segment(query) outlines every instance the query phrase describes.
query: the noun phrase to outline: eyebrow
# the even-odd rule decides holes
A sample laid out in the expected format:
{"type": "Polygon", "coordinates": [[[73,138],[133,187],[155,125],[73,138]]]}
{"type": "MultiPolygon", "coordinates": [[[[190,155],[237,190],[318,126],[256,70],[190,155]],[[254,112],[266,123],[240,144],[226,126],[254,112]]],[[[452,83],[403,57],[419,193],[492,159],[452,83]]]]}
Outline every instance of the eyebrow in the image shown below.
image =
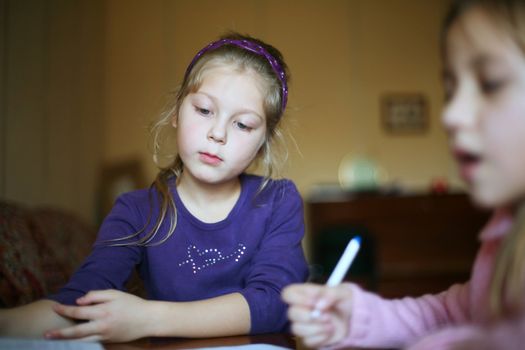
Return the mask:
{"type": "Polygon", "coordinates": [[[492,61],[494,61],[491,58],[484,54],[480,55],[478,55],[473,58],[470,63],[473,67],[479,68],[487,65],[492,61]]]}
{"type": "Polygon", "coordinates": [[[501,66],[503,67],[508,66],[508,60],[507,60],[503,57],[492,54],[480,53],[482,54],[477,55],[471,60],[470,65],[478,69],[479,69],[492,66],[501,66]]]}
{"type": "MultiPolygon", "coordinates": [[[[486,69],[491,66],[498,66],[505,65],[504,61],[493,55],[489,55],[482,53],[477,55],[468,61],[468,66],[476,70],[481,70],[486,69]]],[[[455,78],[454,71],[449,64],[445,64],[441,72],[441,80],[451,80],[455,78]]]]}
{"type": "MultiPolygon", "coordinates": [[[[241,114],[253,114],[255,115],[263,121],[265,121],[265,118],[259,114],[259,113],[254,110],[247,108],[242,108],[235,113],[236,115],[241,114]]],[[[195,95],[200,94],[204,95],[210,99],[216,104],[218,104],[219,99],[212,95],[206,92],[202,91],[197,91],[193,93],[195,95]]]]}

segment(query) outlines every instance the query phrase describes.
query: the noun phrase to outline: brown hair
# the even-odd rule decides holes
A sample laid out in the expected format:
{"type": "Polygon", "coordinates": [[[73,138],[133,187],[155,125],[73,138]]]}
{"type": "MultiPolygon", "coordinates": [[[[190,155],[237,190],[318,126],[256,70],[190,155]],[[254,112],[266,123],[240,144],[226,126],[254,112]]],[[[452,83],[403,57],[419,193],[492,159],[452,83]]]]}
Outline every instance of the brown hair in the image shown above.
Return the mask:
{"type": "MultiPolygon", "coordinates": [[[[215,49],[205,52],[193,65],[187,73],[174,97],[166,106],[159,119],[151,128],[153,144],[153,160],[159,168],[159,172],[150,188],[150,203],[152,199],[152,190],[156,190],[159,194],[158,200],[160,208],[160,212],[152,229],[141,238],[136,241],[129,243],[129,239],[135,238],[149,226],[152,214],[151,210],[146,224],[141,231],[115,240],[123,242],[111,245],[137,245],[141,246],[161,244],[173,234],[177,223],[177,211],[171,191],[175,184],[172,180],[181,175],[183,168],[183,163],[176,151],[163,152],[163,148],[173,149],[173,133],[172,119],[177,116],[184,99],[188,94],[198,91],[202,83],[204,72],[209,69],[218,65],[226,65],[233,66],[240,71],[252,70],[257,73],[264,83],[266,90],[263,106],[266,118],[266,138],[253,165],[259,166],[264,177],[259,192],[263,190],[272,177],[279,175],[282,166],[287,158],[287,153],[280,121],[283,113],[282,106],[282,86],[271,65],[265,57],[235,45],[226,44],[215,49]],[[158,241],[152,243],[164,221],[168,217],[170,221],[169,229],[166,235],[158,241]]],[[[219,38],[221,39],[247,40],[263,47],[280,65],[284,73],[284,80],[289,81],[289,71],[281,53],[274,47],[260,40],[247,35],[231,32],[219,38]]]]}
{"type": "MultiPolygon", "coordinates": [[[[490,310],[495,320],[496,319],[506,316],[512,316],[512,313],[522,309],[525,295],[525,203],[515,208],[516,219],[512,227],[504,239],[497,256],[489,293],[490,310]]],[[[458,19],[468,11],[474,8],[484,10],[493,20],[499,26],[509,34],[525,54],[525,2],[521,0],[457,0],[452,3],[444,22],[442,36],[442,47],[443,49],[447,32],[458,19]]]]}

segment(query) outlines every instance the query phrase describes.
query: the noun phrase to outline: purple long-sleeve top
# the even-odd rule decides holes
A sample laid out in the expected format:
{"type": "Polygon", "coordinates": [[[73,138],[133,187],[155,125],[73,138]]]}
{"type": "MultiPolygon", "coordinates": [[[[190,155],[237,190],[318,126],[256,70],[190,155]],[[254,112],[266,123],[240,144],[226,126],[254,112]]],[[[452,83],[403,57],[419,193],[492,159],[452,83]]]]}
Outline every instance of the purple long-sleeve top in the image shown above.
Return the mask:
{"type": "MultiPolygon", "coordinates": [[[[303,282],[307,277],[307,267],[301,244],[304,233],[304,217],[302,200],[294,184],[288,180],[272,180],[262,192],[258,193],[262,178],[254,175],[241,175],[241,194],[235,206],[224,220],[214,223],[205,223],[193,216],[184,206],[174,185],[172,191],[177,211],[176,229],[171,237],[161,244],[153,246],[111,246],[105,241],[139,232],[146,226],[146,233],[152,228],[159,212],[158,195],[155,190],[138,190],[121,195],[100,228],[97,240],[91,253],[65,286],[56,294],[48,298],[66,304],[75,304],[75,299],[92,290],[113,289],[123,290],[134,268],[138,270],[146,288],[148,299],[179,302],[200,300],[237,292],[245,298],[250,308],[251,322],[250,333],[277,332],[287,329],[286,307],[279,295],[283,287],[291,283],[303,282]],[[148,222],[151,207],[153,216],[148,222]]],[[[153,243],[164,238],[169,227],[169,220],[165,220],[153,243]]]]}

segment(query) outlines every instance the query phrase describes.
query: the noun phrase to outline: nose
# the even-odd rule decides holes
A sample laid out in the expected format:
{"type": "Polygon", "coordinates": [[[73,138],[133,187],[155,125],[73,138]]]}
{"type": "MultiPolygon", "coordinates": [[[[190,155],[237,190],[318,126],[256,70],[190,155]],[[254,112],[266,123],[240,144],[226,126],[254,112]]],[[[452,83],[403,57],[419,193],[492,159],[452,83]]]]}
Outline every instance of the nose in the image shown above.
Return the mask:
{"type": "Polygon", "coordinates": [[[476,121],[477,100],[476,95],[464,87],[463,89],[458,89],[448,100],[443,107],[442,118],[442,124],[448,132],[453,132],[463,128],[467,128],[473,126],[476,121]]]}
{"type": "Polygon", "coordinates": [[[227,134],[226,127],[225,123],[219,120],[216,120],[211,126],[208,132],[207,139],[213,142],[215,142],[221,144],[225,144],[227,141],[227,134]]]}

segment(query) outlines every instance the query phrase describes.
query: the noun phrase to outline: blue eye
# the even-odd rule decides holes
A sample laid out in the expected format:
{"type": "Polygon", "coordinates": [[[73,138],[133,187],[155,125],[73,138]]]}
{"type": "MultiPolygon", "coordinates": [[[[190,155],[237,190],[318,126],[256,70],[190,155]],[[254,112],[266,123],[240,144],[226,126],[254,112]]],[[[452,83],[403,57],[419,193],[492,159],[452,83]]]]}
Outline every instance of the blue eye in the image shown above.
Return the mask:
{"type": "Polygon", "coordinates": [[[198,111],[196,112],[204,116],[208,116],[211,115],[211,111],[207,109],[203,108],[202,108],[195,106],[195,110],[198,111]]]}
{"type": "Polygon", "coordinates": [[[235,123],[240,130],[246,131],[250,131],[254,128],[247,126],[247,125],[240,122],[235,122],[235,123]]]}

